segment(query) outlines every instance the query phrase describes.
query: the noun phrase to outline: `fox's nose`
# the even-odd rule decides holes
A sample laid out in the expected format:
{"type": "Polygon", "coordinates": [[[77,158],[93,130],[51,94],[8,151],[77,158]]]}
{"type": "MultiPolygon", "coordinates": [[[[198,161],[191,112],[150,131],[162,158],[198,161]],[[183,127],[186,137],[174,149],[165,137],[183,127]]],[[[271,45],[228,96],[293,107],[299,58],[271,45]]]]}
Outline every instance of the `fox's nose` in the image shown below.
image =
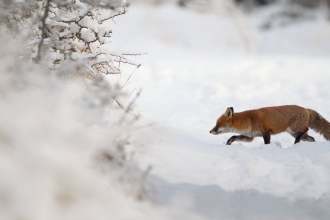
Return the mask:
{"type": "Polygon", "coordinates": [[[212,133],[212,130],[209,132],[212,133]]]}

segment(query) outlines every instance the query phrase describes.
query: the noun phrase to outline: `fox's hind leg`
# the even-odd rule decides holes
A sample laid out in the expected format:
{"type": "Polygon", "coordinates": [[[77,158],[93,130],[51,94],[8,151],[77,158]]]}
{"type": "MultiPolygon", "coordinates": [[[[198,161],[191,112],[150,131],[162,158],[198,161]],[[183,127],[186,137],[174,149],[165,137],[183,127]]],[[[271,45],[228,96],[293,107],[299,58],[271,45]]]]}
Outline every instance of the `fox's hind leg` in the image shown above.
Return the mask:
{"type": "Polygon", "coordinates": [[[254,137],[250,137],[242,135],[235,135],[230,138],[228,140],[226,144],[227,145],[231,145],[234,141],[249,142],[253,141],[254,137]]]}
{"type": "Polygon", "coordinates": [[[289,134],[295,138],[295,143],[299,143],[297,142],[301,141],[315,142],[315,139],[311,136],[310,136],[307,134],[308,128],[303,132],[296,132],[288,131],[289,134]]]}
{"type": "Polygon", "coordinates": [[[298,143],[299,142],[301,141],[299,140],[304,140],[305,136],[306,136],[309,129],[306,127],[306,128],[303,132],[299,132],[295,133],[297,134],[294,144],[298,143]]]}

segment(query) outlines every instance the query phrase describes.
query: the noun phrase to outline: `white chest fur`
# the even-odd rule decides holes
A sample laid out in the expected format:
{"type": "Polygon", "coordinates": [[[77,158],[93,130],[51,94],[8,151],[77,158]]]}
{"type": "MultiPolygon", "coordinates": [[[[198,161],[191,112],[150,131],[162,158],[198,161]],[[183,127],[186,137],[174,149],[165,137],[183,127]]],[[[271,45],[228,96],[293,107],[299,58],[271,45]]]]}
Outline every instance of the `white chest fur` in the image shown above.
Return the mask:
{"type": "Polygon", "coordinates": [[[256,131],[251,131],[250,127],[249,129],[241,130],[233,129],[232,132],[234,133],[238,133],[245,136],[252,137],[262,136],[261,133],[262,132],[256,131]]]}

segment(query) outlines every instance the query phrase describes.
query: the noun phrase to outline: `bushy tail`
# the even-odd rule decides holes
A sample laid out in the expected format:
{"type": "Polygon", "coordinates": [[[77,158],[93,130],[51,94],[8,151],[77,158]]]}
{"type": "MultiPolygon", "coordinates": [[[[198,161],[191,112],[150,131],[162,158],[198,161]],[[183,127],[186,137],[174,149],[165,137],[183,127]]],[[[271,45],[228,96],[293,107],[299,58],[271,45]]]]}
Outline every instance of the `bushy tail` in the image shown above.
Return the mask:
{"type": "Polygon", "coordinates": [[[323,135],[326,140],[329,141],[330,141],[330,123],[320,115],[320,114],[313,110],[309,109],[310,113],[310,117],[309,124],[308,126],[317,132],[323,135]]]}

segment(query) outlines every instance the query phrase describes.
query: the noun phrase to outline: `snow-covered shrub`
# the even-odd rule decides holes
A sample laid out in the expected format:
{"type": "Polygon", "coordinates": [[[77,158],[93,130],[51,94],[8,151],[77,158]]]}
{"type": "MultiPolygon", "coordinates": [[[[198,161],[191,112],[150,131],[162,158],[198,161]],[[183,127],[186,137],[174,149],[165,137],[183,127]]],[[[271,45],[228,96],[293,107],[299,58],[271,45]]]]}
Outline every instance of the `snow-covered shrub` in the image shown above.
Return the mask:
{"type": "Polygon", "coordinates": [[[51,0],[27,0],[20,2],[9,2],[2,0],[1,3],[2,8],[1,23],[11,27],[16,27],[16,30],[21,30],[29,40],[28,45],[33,51],[31,58],[37,62],[42,62],[47,64],[50,69],[57,69],[73,61],[80,64],[83,64],[83,68],[79,68],[79,73],[86,73],[92,77],[100,73],[109,74],[116,74],[120,73],[120,63],[125,63],[137,66],[140,66],[126,57],[137,54],[125,52],[114,52],[109,49],[109,45],[112,32],[111,27],[114,22],[114,18],[126,13],[125,2],[121,1],[108,1],[88,0],[90,1],[70,0],[61,1],[51,0]]]}
{"type": "Polygon", "coordinates": [[[112,83],[106,74],[120,73],[120,62],[139,66],[125,57],[130,53],[114,53],[107,49],[111,32],[107,21],[112,22],[113,18],[126,12],[121,1],[77,0],[72,1],[38,0],[12,1],[0,0],[0,39],[2,43],[0,53],[0,207],[0,219],[118,219],[144,216],[142,219],[154,219],[151,208],[140,209],[141,204],[136,201],[146,198],[144,180],[149,171],[140,170],[136,161],[136,155],[148,135],[142,135],[137,132],[148,132],[141,129],[133,133],[136,125],[136,115],[132,114],[135,97],[123,92],[123,85],[112,83]],[[145,217],[146,209],[151,217],[145,217]]]}
{"type": "MultiPolygon", "coordinates": [[[[112,32],[111,28],[114,23],[114,18],[126,13],[125,1],[121,0],[110,1],[90,0],[86,1],[74,0],[32,0],[12,1],[0,0],[0,27],[3,33],[15,34],[15,38],[22,39],[23,44],[21,48],[30,52],[30,58],[38,64],[47,65],[53,74],[60,74],[63,76],[82,75],[89,79],[94,83],[100,85],[105,74],[116,74],[120,73],[120,63],[130,64],[138,67],[140,65],[126,58],[137,53],[111,51],[109,45],[112,32]],[[71,71],[74,65],[76,71],[71,71]],[[69,66],[71,70],[67,71],[69,66]]],[[[113,103],[125,110],[123,107],[128,100],[124,98],[111,96],[107,98],[113,103]]],[[[105,84],[103,90],[112,90],[118,88],[105,84]]]]}
{"type": "MultiPolygon", "coordinates": [[[[131,123],[130,116],[122,117],[127,113],[121,110],[116,111],[116,106],[111,106],[114,110],[108,116],[108,109],[112,97],[121,97],[128,100],[127,95],[121,91],[119,86],[111,85],[102,75],[98,75],[98,84],[93,80],[73,74],[69,77],[59,77],[55,73],[50,74],[48,68],[41,64],[37,65],[31,61],[29,51],[21,49],[25,44],[8,36],[0,36],[1,42],[7,42],[1,45],[0,56],[0,190],[0,219],[114,219],[128,218],[132,216],[144,219],[154,219],[151,208],[146,207],[142,209],[135,199],[143,199],[145,195],[144,186],[145,171],[139,171],[135,158],[135,154],[144,142],[143,135],[131,131],[136,125],[131,123]],[[147,209],[151,217],[146,217],[144,213],[147,209]]],[[[75,71],[75,66],[67,69],[68,74],[75,71]]],[[[122,107],[128,110],[130,101],[122,107]]]]}

